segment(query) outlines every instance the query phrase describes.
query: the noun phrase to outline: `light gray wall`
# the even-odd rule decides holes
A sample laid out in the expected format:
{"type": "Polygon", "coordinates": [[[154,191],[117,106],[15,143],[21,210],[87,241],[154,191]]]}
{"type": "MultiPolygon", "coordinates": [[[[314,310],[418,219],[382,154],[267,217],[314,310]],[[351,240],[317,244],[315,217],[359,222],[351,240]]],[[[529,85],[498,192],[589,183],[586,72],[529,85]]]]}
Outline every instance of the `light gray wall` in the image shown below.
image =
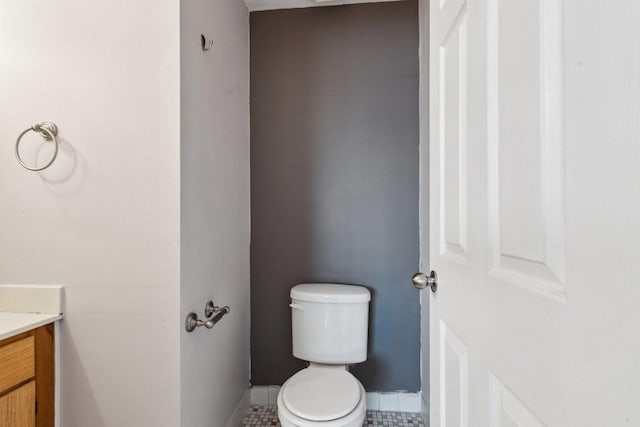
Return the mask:
{"type": "Polygon", "coordinates": [[[251,13],[251,194],[252,232],[251,261],[252,333],[251,337],[252,383],[256,385],[280,384],[305,364],[292,356],[289,293],[291,286],[301,282],[332,282],[362,284],[372,289],[372,297],[368,361],[351,369],[369,391],[420,390],[420,318],[419,295],[408,280],[418,268],[418,151],[419,131],[418,108],[418,6],[416,1],[398,2],[251,13]]]}
{"type": "Polygon", "coordinates": [[[249,13],[243,2],[238,0],[189,0],[181,2],[181,151],[181,226],[180,307],[182,320],[191,310],[203,316],[204,304],[210,298],[220,306],[229,305],[232,311],[212,329],[200,328],[189,334],[181,327],[181,427],[225,426],[249,385],[249,240],[250,236],[249,183],[249,13]],[[202,52],[200,41],[201,32],[214,42],[213,50],[202,52]]]}
{"type": "MultiPolygon", "coordinates": [[[[77,1],[64,0],[28,2],[0,1],[0,213],[0,284],[60,284],[65,286],[65,317],[60,326],[61,402],[61,425],[68,427],[174,427],[179,425],[179,337],[182,321],[179,310],[179,95],[179,7],[173,0],[142,0],[133,2],[77,1]],[[50,168],[36,174],[19,166],[12,152],[12,143],[21,131],[32,124],[47,120],[59,126],[60,153],[50,168]]],[[[53,146],[32,133],[25,135],[23,155],[27,161],[44,160],[53,146]]]]}

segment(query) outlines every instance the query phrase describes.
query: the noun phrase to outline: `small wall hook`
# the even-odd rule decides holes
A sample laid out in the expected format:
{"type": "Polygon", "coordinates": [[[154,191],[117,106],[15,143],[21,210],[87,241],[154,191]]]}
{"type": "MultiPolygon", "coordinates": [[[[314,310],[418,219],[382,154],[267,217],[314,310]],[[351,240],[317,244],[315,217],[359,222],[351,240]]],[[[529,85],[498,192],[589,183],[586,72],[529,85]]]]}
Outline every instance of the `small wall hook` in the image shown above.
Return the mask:
{"type": "Polygon", "coordinates": [[[202,50],[204,51],[208,51],[212,49],[213,45],[213,41],[206,38],[204,34],[201,34],[201,42],[202,50]]]}

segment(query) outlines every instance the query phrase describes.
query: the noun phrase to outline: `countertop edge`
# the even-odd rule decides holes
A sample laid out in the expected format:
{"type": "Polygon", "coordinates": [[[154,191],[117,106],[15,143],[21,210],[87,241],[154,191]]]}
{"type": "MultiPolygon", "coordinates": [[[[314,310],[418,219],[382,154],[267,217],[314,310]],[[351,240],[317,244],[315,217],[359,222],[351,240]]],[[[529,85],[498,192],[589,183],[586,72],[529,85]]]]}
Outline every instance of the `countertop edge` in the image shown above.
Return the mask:
{"type": "Polygon", "coordinates": [[[4,332],[0,332],[0,341],[20,334],[39,327],[59,320],[65,316],[62,314],[56,314],[40,313],[36,314],[32,313],[19,313],[26,315],[31,315],[37,319],[31,321],[27,320],[23,323],[16,327],[4,332]]]}

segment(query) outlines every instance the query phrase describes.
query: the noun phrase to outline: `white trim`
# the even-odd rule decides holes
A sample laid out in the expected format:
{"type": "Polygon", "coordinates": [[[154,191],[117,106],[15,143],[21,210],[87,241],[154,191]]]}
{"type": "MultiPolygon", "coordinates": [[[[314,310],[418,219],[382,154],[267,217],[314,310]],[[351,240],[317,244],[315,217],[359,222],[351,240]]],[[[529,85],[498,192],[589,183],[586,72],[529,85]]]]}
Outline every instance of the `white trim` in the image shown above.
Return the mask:
{"type": "Polygon", "coordinates": [[[61,356],[60,352],[61,348],[60,341],[60,321],[56,321],[54,324],[54,427],[61,427],[61,388],[61,356]]]}
{"type": "Polygon", "coordinates": [[[273,385],[270,386],[252,386],[249,390],[250,397],[249,400],[251,405],[277,405],[277,396],[281,386],[273,385]]]}
{"type": "MultiPolygon", "coordinates": [[[[368,410],[377,410],[401,412],[416,413],[422,413],[424,417],[424,406],[421,392],[414,393],[406,392],[366,392],[366,405],[368,410]]],[[[251,405],[277,405],[277,396],[281,386],[271,386],[252,386],[249,390],[249,401],[251,405]]]]}
{"type": "Polygon", "coordinates": [[[425,422],[427,425],[429,421],[429,400],[428,395],[426,395],[422,392],[420,392],[421,402],[421,411],[422,418],[425,422]]]}
{"type": "MultiPolygon", "coordinates": [[[[429,0],[419,0],[419,11],[418,15],[419,23],[419,190],[419,271],[429,271],[429,217],[428,213],[429,207],[428,193],[429,189],[429,101],[429,63],[430,53],[429,0]]],[[[420,292],[421,327],[420,332],[420,376],[421,380],[420,403],[421,412],[423,420],[428,424],[429,418],[429,324],[429,292],[420,292]]]]}
{"type": "Polygon", "coordinates": [[[250,391],[248,388],[241,399],[238,403],[232,415],[227,424],[227,427],[238,427],[242,426],[242,422],[245,414],[246,413],[250,403],[250,391]]]}

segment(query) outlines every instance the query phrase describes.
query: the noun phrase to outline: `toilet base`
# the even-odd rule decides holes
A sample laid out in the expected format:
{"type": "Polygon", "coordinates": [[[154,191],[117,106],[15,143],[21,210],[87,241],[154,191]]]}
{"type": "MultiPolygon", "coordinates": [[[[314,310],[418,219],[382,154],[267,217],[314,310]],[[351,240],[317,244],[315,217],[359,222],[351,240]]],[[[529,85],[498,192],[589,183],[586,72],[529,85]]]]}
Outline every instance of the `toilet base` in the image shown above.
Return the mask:
{"type": "Polygon", "coordinates": [[[363,387],[360,383],[361,395],[361,400],[353,411],[345,416],[338,419],[327,421],[313,421],[298,417],[286,408],[283,402],[283,393],[284,387],[279,391],[277,399],[278,417],[282,427],[361,427],[363,423],[366,413],[366,395],[363,387]]]}

